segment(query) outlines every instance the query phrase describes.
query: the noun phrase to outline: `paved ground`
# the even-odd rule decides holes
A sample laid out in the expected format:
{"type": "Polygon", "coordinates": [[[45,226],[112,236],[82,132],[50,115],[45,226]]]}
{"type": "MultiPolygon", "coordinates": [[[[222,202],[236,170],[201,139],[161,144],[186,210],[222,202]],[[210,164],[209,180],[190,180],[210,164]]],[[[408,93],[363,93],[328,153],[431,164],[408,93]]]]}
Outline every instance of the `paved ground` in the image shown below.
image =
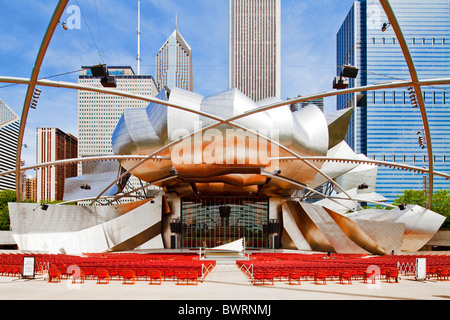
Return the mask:
{"type": "Polygon", "coordinates": [[[69,280],[64,280],[60,283],[48,283],[42,276],[32,280],[7,277],[0,277],[0,300],[191,300],[238,301],[243,302],[253,300],[382,300],[450,300],[450,281],[416,281],[413,277],[402,276],[399,283],[388,283],[383,280],[376,285],[362,283],[362,280],[355,281],[350,285],[343,285],[335,281],[328,281],[326,285],[317,285],[310,281],[303,281],[301,285],[292,286],[285,282],[275,282],[275,286],[254,286],[246,276],[234,265],[219,265],[206,277],[204,282],[196,286],[183,286],[170,282],[164,282],[160,285],[150,285],[144,281],[138,281],[133,285],[123,285],[121,281],[115,280],[106,285],[96,284],[96,280],[88,280],[83,284],[72,284],[69,280]]]}

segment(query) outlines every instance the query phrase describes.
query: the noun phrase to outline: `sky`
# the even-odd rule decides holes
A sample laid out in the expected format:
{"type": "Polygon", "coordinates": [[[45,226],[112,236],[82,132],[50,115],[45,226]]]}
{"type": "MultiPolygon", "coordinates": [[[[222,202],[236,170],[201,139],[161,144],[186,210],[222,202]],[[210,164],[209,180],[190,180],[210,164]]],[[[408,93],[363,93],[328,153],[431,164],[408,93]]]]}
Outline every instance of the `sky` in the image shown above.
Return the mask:
{"type": "MultiPolygon", "coordinates": [[[[141,74],[155,75],[155,60],[157,52],[174,30],[177,15],[178,30],[192,49],[194,74],[194,91],[206,97],[228,89],[228,0],[141,0],[141,74]]],[[[61,20],[72,26],[75,11],[69,11],[71,5],[81,9],[80,27],[65,29],[60,26],[56,29],[40,71],[39,78],[51,77],[57,81],[77,82],[80,67],[102,62],[111,65],[132,66],[136,73],[137,39],[137,0],[70,0],[61,20]]],[[[336,71],[336,35],[354,0],[281,0],[281,96],[283,100],[298,96],[332,90],[332,81],[336,71]]],[[[43,37],[58,0],[0,0],[0,76],[22,77],[29,78],[43,37]]],[[[22,149],[22,157],[26,165],[36,164],[36,127],[55,127],[78,137],[77,118],[77,90],[44,87],[36,110],[30,109],[23,142],[27,147],[22,149]]],[[[23,85],[9,85],[0,83],[0,97],[20,118],[27,88],[23,85]]],[[[335,111],[335,98],[326,98],[324,113],[335,111]]]]}

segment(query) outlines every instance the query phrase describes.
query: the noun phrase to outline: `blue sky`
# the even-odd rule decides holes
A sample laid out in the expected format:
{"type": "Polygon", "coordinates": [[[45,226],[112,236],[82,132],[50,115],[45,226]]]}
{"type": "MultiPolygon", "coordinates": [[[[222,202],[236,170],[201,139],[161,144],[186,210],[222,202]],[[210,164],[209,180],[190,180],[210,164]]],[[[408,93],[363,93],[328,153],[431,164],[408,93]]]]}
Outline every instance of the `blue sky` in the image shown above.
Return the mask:
{"type": "MultiPolygon", "coordinates": [[[[155,58],[159,49],[174,30],[176,14],[178,18],[178,30],[193,49],[194,79],[194,91],[206,96],[214,94],[228,89],[228,0],[141,0],[141,74],[155,74],[155,58]]],[[[352,5],[353,0],[281,0],[282,32],[282,99],[324,91],[330,91],[336,63],[336,33],[352,5]]],[[[82,65],[91,65],[101,62],[97,46],[104,62],[110,65],[132,65],[136,71],[137,37],[137,0],[70,0],[68,6],[75,5],[80,7],[86,22],[82,17],[80,29],[57,28],[40,71],[41,78],[79,70],[82,65]]],[[[57,3],[57,0],[0,0],[0,75],[29,78],[43,36],[57,3]]],[[[36,127],[56,127],[77,137],[77,92],[73,90],[43,88],[37,109],[30,111],[24,139],[28,147],[23,149],[23,158],[28,166],[35,163],[36,127]]],[[[6,86],[0,83],[0,98],[21,117],[26,85],[6,86]]],[[[78,73],[51,78],[55,80],[76,82],[78,73]]],[[[325,113],[335,109],[335,98],[325,99],[325,113]]],[[[62,17],[63,22],[71,18],[72,12],[66,12],[62,17]]]]}

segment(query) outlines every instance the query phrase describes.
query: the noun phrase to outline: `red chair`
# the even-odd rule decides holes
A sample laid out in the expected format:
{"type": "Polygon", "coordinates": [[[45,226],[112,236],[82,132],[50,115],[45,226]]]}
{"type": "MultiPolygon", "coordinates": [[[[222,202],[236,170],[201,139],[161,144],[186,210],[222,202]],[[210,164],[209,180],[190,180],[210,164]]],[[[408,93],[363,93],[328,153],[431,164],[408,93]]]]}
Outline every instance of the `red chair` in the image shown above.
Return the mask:
{"type": "Polygon", "coordinates": [[[297,270],[293,270],[289,275],[289,284],[292,285],[293,283],[294,282],[298,282],[295,284],[301,285],[301,276],[299,271],[297,270]]]}
{"type": "Polygon", "coordinates": [[[77,283],[78,280],[79,282],[80,283],[84,283],[85,278],[84,273],[82,270],[78,270],[78,272],[74,270],[74,272],[72,272],[72,283],[77,283]]]}
{"type": "Polygon", "coordinates": [[[324,271],[320,271],[316,272],[314,280],[316,285],[319,284],[320,279],[322,282],[322,284],[326,284],[327,273],[324,271]]]}
{"type": "Polygon", "coordinates": [[[264,283],[265,285],[266,280],[273,285],[274,285],[274,273],[270,271],[268,271],[264,273],[264,283]]]}
{"type": "Polygon", "coordinates": [[[20,277],[22,273],[21,268],[19,266],[15,265],[13,265],[12,268],[11,272],[12,276],[15,276],[20,277]]]}
{"type": "Polygon", "coordinates": [[[351,277],[352,279],[352,273],[349,271],[345,271],[347,270],[340,272],[340,276],[339,279],[341,284],[345,284],[345,280],[347,280],[347,284],[352,284],[351,277]]]}
{"type": "Polygon", "coordinates": [[[114,277],[118,277],[116,278],[120,279],[119,270],[116,268],[111,268],[108,270],[110,277],[110,278],[112,281],[114,277]]]}
{"type": "Polygon", "coordinates": [[[143,280],[147,280],[146,271],[146,269],[141,268],[137,268],[139,269],[136,269],[136,280],[139,280],[143,278],[143,280]]]}
{"type": "Polygon", "coordinates": [[[253,275],[253,284],[255,285],[260,284],[258,283],[264,284],[264,272],[255,272],[253,275]]]}
{"type": "Polygon", "coordinates": [[[89,278],[94,279],[94,273],[92,268],[90,267],[85,267],[84,266],[83,271],[85,275],[85,278],[91,277],[89,278]]]}
{"type": "Polygon", "coordinates": [[[190,283],[194,285],[198,285],[198,272],[193,270],[194,271],[188,271],[187,276],[187,281],[188,285],[190,283]]]}
{"type": "Polygon", "coordinates": [[[10,265],[6,265],[5,268],[5,275],[8,276],[12,275],[12,266],[10,265]]]}
{"type": "Polygon", "coordinates": [[[289,280],[290,276],[291,270],[287,268],[285,268],[281,270],[280,279],[280,280],[284,278],[284,279],[289,280]]]}
{"type": "Polygon", "coordinates": [[[103,268],[101,268],[96,270],[97,276],[97,284],[108,284],[110,279],[110,276],[108,270],[103,268]]]}
{"type": "Polygon", "coordinates": [[[276,269],[272,272],[273,274],[273,278],[274,280],[279,279],[277,280],[281,281],[281,270],[277,269],[276,269]]]}
{"type": "Polygon", "coordinates": [[[446,268],[438,270],[438,273],[437,280],[444,281],[444,280],[448,280],[450,276],[450,270],[446,268]]]}
{"type": "Polygon", "coordinates": [[[433,277],[437,277],[437,268],[432,266],[433,267],[427,267],[427,278],[429,279],[433,277]]]}
{"type": "Polygon", "coordinates": [[[59,269],[55,268],[51,268],[48,273],[48,283],[53,282],[53,280],[56,280],[55,283],[61,282],[61,273],[59,269]]]}
{"type": "Polygon", "coordinates": [[[162,275],[161,271],[157,270],[151,270],[150,273],[150,280],[149,284],[152,285],[154,284],[161,285],[163,275],[162,277],[162,275]]]}
{"type": "Polygon", "coordinates": [[[124,269],[123,271],[122,269],[121,275],[123,280],[122,284],[135,284],[135,271],[130,269],[124,269]]]}
{"type": "Polygon", "coordinates": [[[171,268],[166,268],[164,271],[164,281],[166,281],[166,279],[172,279],[170,280],[175,281],[175,271],[171,268]]]}
{"type": "Polygon", "coordinates": [[[310,279],[308,278],[314,279],[315,277],[316,270],[311,269],[307,271],[307,272],[306,280],[310,279]]]}
{"type": "Polygon", "coordinates": [[[187,271],[185,270],[178,270],[176,271],[177,285],[183,284],[187,284],[188,282],[188,278],[187,271]],[[187,283],[184,283],[185,282],[187,283]]]}
{"type": "Polygon", "coordinates": [[[398,270],[396,268],[392,268],[386,272],[386,279],[388,283],[389,281],[390,283],[391,279],[398,283],[398,270]]]}

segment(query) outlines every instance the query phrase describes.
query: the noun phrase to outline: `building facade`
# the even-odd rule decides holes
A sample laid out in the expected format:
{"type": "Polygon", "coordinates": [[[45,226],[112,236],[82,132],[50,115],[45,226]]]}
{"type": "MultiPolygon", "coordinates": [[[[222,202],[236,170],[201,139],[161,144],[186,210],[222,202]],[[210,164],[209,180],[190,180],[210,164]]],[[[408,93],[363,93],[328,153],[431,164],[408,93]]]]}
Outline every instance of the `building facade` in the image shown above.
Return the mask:
{"type": "MultiPolygon", "coordinates": [[[[111,138],[113,132],[122,114],[125,109],[138,108],[145,107],[148,103],[143,101],[100,93],[84,91],[78,91],[78,153],[79,157],[84,157],[106,155],[112,155],[111,138]]],[[[155,81],[151,75],[136,75],[131,67],[127,66],[112,66],[108,68],[109,74],[115,77],[118,90],[148,96],[156,96],[158,91],[155,81]]],[[[101,87],[100,79],[93,77],[91,72],[90,67],[82,67],[83,70],[79,76],[78,83],[81,84],[96,87],[101,87]]],[[[79,168],[79,175],[83,174],[82,165],[79,168]]]]}
{"type": "MultiPolygon", "coordinates": [[[[358,153],[363,153],[371,159],[406,163],[411,165],[428,167],[428,157],[426,148],[417,142],[423,131],[423,124],[419,108],[414,108],[407,87],[380,91],[342,95],[338,97],[338,109],[354,108],[354,113],[346,139],[347,143],[358,153]]],[[[355,1],[337,35],[337,75],[343,65],[352,65],[358,67],[360,71],[357,79],[350,79],[349,87],[359,86],[410,78],[407,66],[393,29],[388,27],[383,33],[382,27],[388,20],[380,4],[366,1],[355,1]]],[[[450,47],[449,0],[433,0],[425,2],[413,0],[390,0],[406,39],[417,69],[419,78],[424,79],[448,78],[450,74],[450,47]]],[[[422,87],[431,133],[435,171],[450,172],[450,131],[446,125],[450,119],[450,86],[438,87],[422,87]]],[[[378,171],[377,191],[391,200],[406,189],[420,189],[427,188],[427,176],[380,167],[378,171]]],[[[435,177],[434,189],[448,188],[448,182],[435,177]]]]}
{"type": "MultiPolygon", "coordinates": [[[[20,118],[8,107],[4,101],[0,99],[0,172],[15,169],[16,165],[17,144],[18,140],[20,125],[20,118]]],[[[12,190],[16,190],[16,176],[15,173],[0,177],[0,190],[8,189],[12,190]]]]}
{"type": "Polygon", "coordinates": [[[281,94],[281,13],[280,0],[258,0],[254,1],[240,0],[229,0],[229,88],[237,88],[253,100],[258,101],[270,97],[280,98],[281,94]]]}
{"type": "Polygon", "coordinates": [[[165,87],[172,88],[176,87],[193,92],[193,76],[192,53],[191,48],[178,31],[177,26],[175,30],[170,36],[161,48],[160,48],[156,57],[156,81],[158,85],[158,91],[165,87]]]}
{"type": "MultiPolygon", "coordinates": [[[[37,142],[36,163],[38,164],[66,159],[77,158],[78,152],[77,138],[70,134],[66,134],[61,130],[57,128],[37,128],[37,142]]],[[[42,200],[49,201],[58,201],[63,200],[65,179],[77,176],[77,164],[69,164],[62,166],[54,166],[39,168],[36,175],[36,199],[38,203],[42,200]]]]}
{"type": "Polygon", "coordinates": [[[26,185],[25,200],[28,201],[37,202],[37,178],[35,177],[31,177],[26,179],[26,185]]]}

